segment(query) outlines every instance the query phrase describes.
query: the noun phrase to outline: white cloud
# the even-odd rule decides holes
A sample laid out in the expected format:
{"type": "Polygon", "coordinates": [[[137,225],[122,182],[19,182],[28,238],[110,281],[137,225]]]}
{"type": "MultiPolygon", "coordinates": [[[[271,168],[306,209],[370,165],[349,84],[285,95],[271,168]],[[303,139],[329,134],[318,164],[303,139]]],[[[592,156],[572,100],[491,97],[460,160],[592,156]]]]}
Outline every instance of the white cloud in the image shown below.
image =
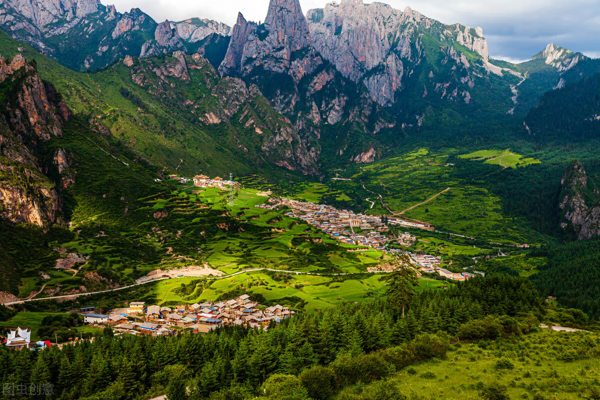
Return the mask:
{"type": "MultiPolygon", "coordinates": [[[[543,49],[550,41],[569,49],[597,55],[600,51],[600,43],[597,39],[600,35],[600,0],[505,0],[501,2],[497,0],[420,0],[376,0],[389,4],[395,8],[402,10],[407,6],[441,22],[448,24],[459,23],[474,27],[479,25],[483,28],[490,46],[490,53],[518,60],[527,59],[543,49]]],[[[233,25],[236,21],[238,12],[242,12],[247,20],[262,21],[266,18],[269,0],[101,0],[115,3],[119,12],[127,12],[133,7],[140,8],[158,21],[168,20],[177,21],[192,17],[209,18],[233,25]]],[[[324,7],[330,0],[300,0],[304,11],[313,8],[324,7]]],[[[365,0],[367,4],[373,0],[365,0]]]]}

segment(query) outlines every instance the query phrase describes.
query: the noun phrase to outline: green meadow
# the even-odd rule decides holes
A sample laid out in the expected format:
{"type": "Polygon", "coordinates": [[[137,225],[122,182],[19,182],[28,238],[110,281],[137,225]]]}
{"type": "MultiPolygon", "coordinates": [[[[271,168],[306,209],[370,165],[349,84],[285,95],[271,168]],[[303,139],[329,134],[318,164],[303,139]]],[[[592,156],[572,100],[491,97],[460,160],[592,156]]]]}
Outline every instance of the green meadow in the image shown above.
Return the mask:
{"type": "Polygon", "coordinates": [[[594,387],[598,387],[600,377],[599,360],[600,354],[586,354],[586,341],[594,342],[597,338],[597,334],[583,333],[561,333],[546,331],[524,336],[492,342],[470,343],[458,343],[453,345],[446,359],[436,359],[405,369],[392,379],[408,399],[421,400],[447,399],[452,400],[473,400],[482,398],[481,392],[493,382],[506,389],[507,399],[554,399],[559,400],[593,398],[587,396],[594,387]]]}
{"type": "MultiPolygon", "coordinates": [[[[277,303],[306,311],[330,308],[345,302],[360,302],[379,297],[385,293],[387,283],[385,274],[366,275],[362,274],[339,277],[329,276],[294,275],[295,274],[264,272],[250,272],[229,278],[214,280],[188,278],[176,279],[158,282],[152,285],[149,291],[149,295],[157,300],[158,304],[162,305],[221,300],[243,294],[248,294],[257,296],[267,304],[273,304],[277,303]]],[[[418,291],[448,286],[448,282],[426,279],[420,279],[418,291]]]]}
{"type": "Polygon", "coordinates": [[[541,161],[534,158],[525,158],[521,155],[515,154],[509,149],[505,150],[483,150],[460,156],[459,157],[463,159],[470,159],[476,161],[483,161],[487,164],[499,165],[505,168],[519,168],[541,163],[541,161]]]}

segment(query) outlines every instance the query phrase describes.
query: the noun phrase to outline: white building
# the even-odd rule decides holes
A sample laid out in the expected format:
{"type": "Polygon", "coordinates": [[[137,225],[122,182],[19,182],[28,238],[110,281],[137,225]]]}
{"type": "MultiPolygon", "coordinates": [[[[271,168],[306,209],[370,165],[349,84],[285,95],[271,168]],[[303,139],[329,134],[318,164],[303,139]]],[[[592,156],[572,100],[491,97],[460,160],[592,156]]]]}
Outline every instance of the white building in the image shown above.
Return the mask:
{"type": "Polygon", "coordinates": [[[91,324],[100,324],[105,323],[108,321],[109,317],[108,315],[94,314],[88,314],[84,315],[84,323],[91,324]]]}

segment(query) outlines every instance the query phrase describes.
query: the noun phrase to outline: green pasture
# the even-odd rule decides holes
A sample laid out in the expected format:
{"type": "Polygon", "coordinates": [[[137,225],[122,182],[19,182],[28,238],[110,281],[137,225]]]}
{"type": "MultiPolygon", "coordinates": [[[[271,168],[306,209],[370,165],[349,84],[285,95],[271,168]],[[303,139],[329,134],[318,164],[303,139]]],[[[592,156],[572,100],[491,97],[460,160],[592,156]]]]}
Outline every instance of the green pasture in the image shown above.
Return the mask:
{"type": "Polygon", "coordinates": [[[469,154],[458,156],[463,159],[471,159],[477,161],[484,161],[488,164],[499,165],[505,168],[518,168],[541,163],[541,161],[533,158],[525,158],[522,156],[514,153],[509,149],[504,150],[481,150],[469,154]]]}
{"type": "Polygon", "coordinates": [[[436,359],[404,369],[391,380],[401,387],[401,392],[410,399],[480,400],[482,389],[494,382],[506,388],[508,397],[501,398],[520,399],[543,399],[570,400],[587,398],[590,389],[597,386],[600,375],[598,356],[567,358],[570,345],[576,341],[593,340],[594,335],[585,333],[569,333],[542,332],[512,340],[501,340],[488,346],[471,343],[453,345],[445,360],[436,359]]]}
{"type": "Polygon", "coordinates": [[[37,332],[42,325],[42,321],[45,317],[59,314],[36,312],[20,312],[13,317],[7,321],[0,322],[0,328],[5,328],[10,327],[12,328],[19,327],[23,329],[27,328],[32,330],[32,340],[38,339],[37,332]]]}
{"type": "MultiPolygon", "coordinates": [[[[298,307],[300,303],[304,303],[303,309],[310,310],[328,308],[347,301],[358,302],[381,296],[385,293],[386,287],[385,274],[364,275],[344,277],[280,274],[279,278],[275,279],[275,275],[263,272],[251,272],[232,277],[210,281],[196,278],[188,278],[174,279],[158,282],[152,285],[149,294],[161,304],[189,303],[220,300],[244,293],[262,295],[268,303],[278,303],[292,307],[298,307]],[[189,285],[193,283],[195,287],[186,294],[178,293],[183,285],[189,285]]],[[[448,286],[448,282],[425,279],[421,279],[419,283],[419,290],[433,289],[448,286]]]]}

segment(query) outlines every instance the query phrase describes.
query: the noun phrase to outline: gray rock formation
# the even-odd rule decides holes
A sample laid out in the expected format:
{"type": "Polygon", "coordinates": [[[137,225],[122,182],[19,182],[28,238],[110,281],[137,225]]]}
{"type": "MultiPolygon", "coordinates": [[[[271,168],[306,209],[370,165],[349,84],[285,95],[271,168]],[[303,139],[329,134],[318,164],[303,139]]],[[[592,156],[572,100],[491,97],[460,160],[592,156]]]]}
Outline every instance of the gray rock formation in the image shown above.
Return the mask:
{"type": "Polygon", "coordinates": [[[546,64],[555,68],[562,73],[567,71],[576,66],[580,62],[587,58],[579,53],[574,53],[567,49],[558,46],[550,42],[544,50],[532,58],[532,60],[542,59],[546,64]]]}
{"type": "Polygon", "coordinates": [[[177,30],[171,27],[171,24],[168,20],[158,25],[155,31],[155,40],[146,42],[142,47],[140,57],[143,58],[168,54],[178,49],[183,49],[184,46],[177,32],[177,30]]]}
{"type": "Polygon", "coordinates": [[[600,199],[600,191],[592,185],[582,165],[578,162],[574,162],[569,167],[562,181],[563,190],[561,196],[560,207],[563,217],[561,227],[569,239],[584,240],[595,238],[600,235],[600,207],[598,203],[600,199]]]}
{"type": "Polygon", "coordinates": [[[240,14],[237,22],[233,29],[232,37],[227,54],[220,68],[220,73],[225,74],[247,76],[258,68],[271,72],[290,75],[297,84],[305,76],[314,72],[317,67],[322,64],[322,60],[311,45],[310,33],[307,21],[302,12],[299,0],[271,0],[267,17],[264,24],[259,26],[247,22],[244,17],[240,14]]]}
{"type": "Polygon", "coordinates": [[[179,37],[187,42],[194,43],[198,42],[215,33],[224,36],[229,36],[232,28],[225,24],[206,19],[193,18],[180,22],[171,24],[173,28],[177,30],[179,37]]]}
{"type": "MultiPolygon", "coordinates": [[[[382,3],[364,4],[362,0],[342,0],[340,4],[334,2],[329,4],[323,9],[310,10],[307,14],[314,46],[321,55],[335,66],[342,75],[355,82],[363,82],[368,89],[372,100],[383,106],[389,106],[395,102],[395,93],[402,88],[402,81],[412,74],[414,66],[420,64],[424,55],[421,40],[423,30],[438,40],[450,44],[457,43],[479,54],[485,62],[488,58],[488,47],[481,28],[473,29],[460,25],[446,26],[428,18],[408,7],[402,12],[382,3]]],[[[455,57],[469,68],[465,56],[461,59],[454,50],[455,57]]]]}
{"type": "Polygon", "coordinates": [[[82,18],[90,14],[97,12],[100,4],[99,0],[5,0],[5,4],[9,6],[25,18],[29,20],[32,24],[42,31],[45,31],[48,25],[55,23],[64,18],[69,21],[75,18],[82,18]]]}

